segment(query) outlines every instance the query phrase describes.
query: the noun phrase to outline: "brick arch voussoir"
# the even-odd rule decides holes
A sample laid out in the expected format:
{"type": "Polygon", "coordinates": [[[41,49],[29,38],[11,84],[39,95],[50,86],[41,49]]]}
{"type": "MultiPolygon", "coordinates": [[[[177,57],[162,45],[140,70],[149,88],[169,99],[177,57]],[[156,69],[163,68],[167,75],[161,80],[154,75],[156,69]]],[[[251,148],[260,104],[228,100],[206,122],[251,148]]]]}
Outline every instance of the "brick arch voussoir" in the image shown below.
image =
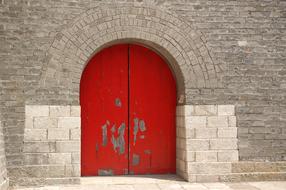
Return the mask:
{"type": "Polygon", "coordinates": [[[43,72],[40,83],[40,87],[55,86],[64,86],[74,90],[78,87],[80,76],[84,66],[93,54],[107,44],[113,41],[118,41],[126,39],[131,39],[151,42],[159,46],[168,51],[178,65],[183,76],[184,84],[184,88],[202,88],[217,87],[219,80],[219,74],[216,70],[216,66],[206,45],[206,41],[202,33],[194,29],[187,23],[181,20],[170,12],[148,7],[117,6],[112,8],[108,7],[96,7],[86,11],[75,20],[72,24],[57,35],[48,53],[52,57],[46,65],[43,72]]]}

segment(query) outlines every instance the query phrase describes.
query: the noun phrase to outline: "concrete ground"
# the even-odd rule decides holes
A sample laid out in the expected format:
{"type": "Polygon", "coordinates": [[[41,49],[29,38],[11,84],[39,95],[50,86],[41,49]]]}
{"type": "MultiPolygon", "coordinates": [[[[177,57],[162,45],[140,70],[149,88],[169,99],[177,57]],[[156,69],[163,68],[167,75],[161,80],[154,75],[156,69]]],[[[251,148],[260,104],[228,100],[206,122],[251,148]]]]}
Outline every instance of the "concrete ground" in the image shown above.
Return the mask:
{"type": "Polygon", "coordinates": [[[258,182],[252,182],[230,183],[189,183],[184,181],[180,178],[175,175],[149,175],[147,176],[127,176],[105,177],[86,177],[81,179],[81,185],[66,185],[56,186],[34,187],[12,187],[9,189],[18,190],[286,190],[286,181],[258,182]]]}

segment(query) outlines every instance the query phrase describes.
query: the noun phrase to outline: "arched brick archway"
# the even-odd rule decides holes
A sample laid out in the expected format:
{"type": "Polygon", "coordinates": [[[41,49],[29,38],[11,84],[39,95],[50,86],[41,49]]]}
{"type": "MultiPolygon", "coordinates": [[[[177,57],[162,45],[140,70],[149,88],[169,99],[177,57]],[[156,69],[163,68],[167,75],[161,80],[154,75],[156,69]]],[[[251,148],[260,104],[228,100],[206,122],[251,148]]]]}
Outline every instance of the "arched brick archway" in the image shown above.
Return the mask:
{"type": "Polygon", "coordinates": [[[210,52],[206,46],[204,35],[200,32],[194,29],[187,23],[183,21],[168,11],[163,11],[158,8],[150,7],[140,7],[124,5],[110,5],[105,7],[95,7],[86,11],[57,35],[48,53],[49,61],[44,65],[39,88],[41,89],[52,88],[56,90],[63,88],[71,95],[77,96],[78,92],[80,76],[85,65],[94,54],[105,47],[116,43],[129,42],[138,42],[156,50],[166,58],[177,80],[179,103],[184,103],[185,89],[194,88],[212,88],[221,86],[221,66],[213,61],[211,57],[210,52]]]}
{"type": "MultiPolygon", "coordinates": [[[[227,163],[213,163],[209,166],[207,162],[201,163],[193,158],[197,151],[205,155],[212,153],[218,154],[222,146],[210,146],[211,142],[208,136],[203,136],[207,140],[202,140],[193,135],[197,131],[208,130],[207,123],[209,117],[215,121],[223,119],[225,127],[233,127],[232,136],[236,135],[235,119],[233,106],[222,106],[222,114],[218,105],[186,105],[185,97],[187,89],[217,88],[222,86],[221,78],[222,70],[222,65],[214,62],[210,52],[206,46],[206,41],[203,34],[193,28],[187,23],[177,17],[171,12],[154,7],[139,7],[133,4],[127,4],[118,5],[111,4],[92,8],[86,11],[57,34],[47,54],[47,60],[42,70],[40,82],[35,95],[26,101],[24,143],[24,150],[29,148],[28,145],[41,146],[38,142],[31,141],[37,128],[44,127],[48,128],[48,133],[42,137],[52,148],[46,151],[57,151],[53,156],[60,157],[62,152],[70,154],[76,158],[74,163],[61,163],[60,167],[65,171],[68,167],[71,172],[59,175],[68,179],[72,177],[78,180],[80,176],[80,161],[79,157],[81,133],[80,127],[81,123],[81,116],[79,104],[79,90],[81,76],[85,66],[92,57],[103,48],[119,43],[138,43],[152,49],[165,58],[176,79],[178,96],[176,123],[176,173],[189,181],[199,181],[203,178],[213,177],[211,172],[216,171],[229,174],[231,170],[231,163],[229,159],[227,163]],[[219,168],[227,168],[221,172],[219,168]],[[201,130],[195,128],[205,128],[201,130]],[[205,169],[200,170],[201,166],[205,169]]],[[[231,140],[227,141],[234,156],[234,160],[238,159],[237,152],[236,137],[231,140]]],[[[211,131],[217,130],[217,126],[213,123],[211,131]]],[[[214,143],[221,142],[219,136],[214,143]]],[[[202,132],[203,135],[209,133],[202,132]]],[[[214,176],[217,180],[219,176],[214,176]]]]}

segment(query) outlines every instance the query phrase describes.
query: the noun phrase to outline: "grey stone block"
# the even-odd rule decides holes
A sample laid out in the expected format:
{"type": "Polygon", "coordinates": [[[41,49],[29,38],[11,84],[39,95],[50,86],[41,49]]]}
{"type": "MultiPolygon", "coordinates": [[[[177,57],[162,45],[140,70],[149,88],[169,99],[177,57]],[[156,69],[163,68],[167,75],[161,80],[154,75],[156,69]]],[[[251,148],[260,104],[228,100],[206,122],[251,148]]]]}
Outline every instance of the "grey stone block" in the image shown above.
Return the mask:
{"type": "Polygon", "coordinates": [[[222,174],[226,174],[231,173],[231,163],[190,163],[192,162],[188,163],[188,169],[190,174],[216,174],[214,175],[222,174]]]}
{"type": "Polygon", "coordinates": [[[49,117],[34,117],[34,125],[33,123],[34,128],[53,128],[57,127],[57,123],[58,119],[57,118],[49,117]]]}
{"type": "Polygon", "coordinates": [[[49,109],[50,117],[67,117],[71,116],[71,107],[69,106],[50,106],[49,109]]]}
{"type": "Polygon", "coordinates": [[[61,128],[49,128],[48,131],[48,139],[51,140],[69,140],[70,136],[70,132],[69,129],[61,128]]]}
{"type": "Polygon", "coordinates": [[[81,124],[81,121],[80,117],[59,117],[58,123],[58,127],[61,128],[80,128],[81,124]]]}
{"type": "Polygon", "coordinates": [[[43,116],[49,116],[49,106],[44,106],[30,105],[26,105],[25,109],[25,113],[26,117],[30,117],[43,116]]]}
{"type": "Polygon", "coordinates": [[[63,153],[67,153],[80,152],[80,142],[78,141],[57,141],[56,144],[56,152],[63,153]]]}
{"type": "Polygon", "coordinates": [[[210,142],[210,149],[213,150],[237,150],[238,146],[237,148],[237,139],[211,139],[210,142]]]}
{"type": "Polygon", "coordinates": [[[24,141],[45,141],[47,138],[47,130],[45,129],[25,129],[24,137],[24,141]]]}
{"type": "Polygon", "coordinates": [[[49,164],[58,164],[62,165],[71,164],[72,160],[72,156],[71,153],[49,153],[48,156],[48,160],[49,164]]]}

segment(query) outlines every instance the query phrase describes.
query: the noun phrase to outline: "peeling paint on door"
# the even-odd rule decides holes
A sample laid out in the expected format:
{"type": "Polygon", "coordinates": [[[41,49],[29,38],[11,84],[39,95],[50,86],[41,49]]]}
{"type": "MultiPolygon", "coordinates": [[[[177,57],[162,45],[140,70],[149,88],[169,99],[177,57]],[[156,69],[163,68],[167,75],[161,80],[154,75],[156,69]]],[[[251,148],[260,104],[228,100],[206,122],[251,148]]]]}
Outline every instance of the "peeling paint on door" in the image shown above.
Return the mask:
{"type": "Polygon", "coordinates": [[[120,98],[116,98],[115,101],[115,106],[117,107],[121,107],[122,105],[120,98]]]}
{"type": "Polygon", "coordinates": [[[132,165],[135,166],[139,165],[140,160],[140,156],[136,154],[133,154],[132,159],[132,165]]]}
{"type": "Polygon", "coordinates": [[[134,118],[134,123],[133,136],[134,134],[133,145],[135,145],[136,144],[137,136],[139,125],[139,119],[138,118],[134,118]]]}
{"type": "Polygon", "coordinates": [[[108,138],[107,135],[107,124],[104,124],[102,127],[102,146],[106,146],[107,144],[108,139],[106,138],[108,138]]]}
{"type": "Polygon", "coordinates": [[[139,125],[141,133],[142,131],[143,133],[146,129],[145,125],[145,121],[144,120],[140,120],[139,125]]]}
{"type": "Polygon", "coordinates": [[[111,142],[113,146],[114,151],[117,152],[118,147],[119,149],[119,154],[123,154],[125,151],[125,141],[124,137],[125,131],[126,126],[125,123],[122,123],[118,129],[117,134],[118,132],[118,137],[116,138],[114,134],[115,132],[115,128],[116,128],[114,124],[112,128],[111,129],[112,133],[111,142]]]}
{"type": "Polygon", "coordinates": [[[113,174],[113,170],[111,169],[99,169],[98,171],[98,175],[101,176],[112,176],[113,174]]]}
{"type": "Polygon", "coordinates": [[[120,127],[118,129],[119,136],[117,141],[118,141],[119,150],[119,154],[123,154],[125,151],[125,144],[124,135],[126,126],[125,123],[122,123],[120,127]]]}

